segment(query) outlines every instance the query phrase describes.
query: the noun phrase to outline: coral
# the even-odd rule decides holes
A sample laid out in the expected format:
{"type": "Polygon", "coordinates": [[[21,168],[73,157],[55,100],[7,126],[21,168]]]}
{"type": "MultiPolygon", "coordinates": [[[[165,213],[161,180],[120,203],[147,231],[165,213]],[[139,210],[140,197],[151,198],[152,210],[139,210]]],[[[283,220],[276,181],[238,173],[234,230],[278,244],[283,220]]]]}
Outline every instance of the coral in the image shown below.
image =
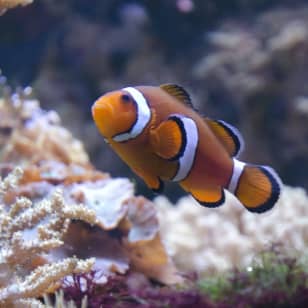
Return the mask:
{"type": "MultiPolygon", "coordinates": [[[[50,199],[46,199],[38,204],[34,204],[28,199],[20,197],[12,204],[8,206],[1,202],[0,207],[0,224],[1,228],[0,239],[0,305],[21,305],[25,299],[32,299],[35,304],[34,298],[38,297],[51,288],[53,284],[69,274],[85,272],[91,270],[95,259],[81,260],[73,257],[63,259],[57,262],[43,264],[42,255],[47,252],[63,244],[62,238],[67,229],[69,221],[68,216],[64,216],[66,208],[58,192],[50,199]],[[39,223],[37,238],[33,237],[27,240],[27,231],[32,229],[38,225],[39,223]],[[48,216],[51,216],[48,222],[45,221],[48,216]]],[[[17,168],[5,180],[1,182],[1,194],[2,196],[16,187],[16,184],[21,176],[21,170],[17,168]]]]}
{"type": "MultiPolygon", "coordinates": [[[[63,290],[61,290],[57,292],[56,291],[54,300],[52,300],[46,293],[44,296],[44,304],[47,305],[43,307],[45,308],[46,306],[49,308],[49,307],[64,308],[77,308],[77,306],[74,304],[78,301],[73,301],[71,300],[67,301],[65,300],[63,290]]],[[[80,301],[78,307],[83,308],[87,308],[88,307],[88,303],[87,296],[83,296],[83,297],[80,301]]]]}
{"type": "Polygon", "coordinates": [[[109,308],[113,307],[124,308],[132,308],[138,306],[149,308],[152,307],[187,307],[190,305],[197,307],[202,307],[213,308],[216,306],[210,302],[207,297],[202,294],[195,289],[186,289],[173,286],[162,287],[151,283],[141,274],[129,274],[128,277],[119,276],[109,277],[105,285],[101,286],[95,283],[95,279],[93,279],[93,273],[86,274],[74,275],[73,281],[65,283],[63,287],[64,297],[68,300],[73,300],[79,306],[83,298],[87,297],[89,306],[94,308],[103,307],[109,308]]]}
{"type": "MultiPolygon", "coordinates": [[[[32,83],[45,109],[56,109],[67,127],[77,136],[83,139],[88,152],[95,165],[116,175],[132,176],[129,171],[106,146],[94,127],[89,110],[92,103],[100,95],[113,89],[122,88],[127,83],[156,85],[167,82],[180,83],[191,93],[194,103],[202,113],[213,118],[223,119],[239,127],[247,143],[245,157],[246,161],[273,165],[288,185],[308,185],[307,174],[300,166],[307,165],[307,143],[303,142],[307,134],[307,96],[307,56],[307,0],[255,1],[208,1],[198,0],[132,1],[115,0],[103,1],[93,0],[93,6],[88,6],[81,1],[67,2],[42,1],[26,10],[16,10],[2,18],[3,26],[0,30],[2,67],[6,74],[18,84],[32,83]],[[276,148],[281,148],[280,155],[276,155],[276,148]],[[20,23],[25,27],[15,27],[20,23]]],[[[171,197],[177,198],[179,194],[173,187],[171,197]]],[[[149,194],[148,190],[139,183],[143,193],[149,194]]]]}
{"type": "Polygon", "coordinates": [[[89,306],[95,308],[102,307],[134,307],[138,306],[147,307],[181,307],[220,308],[243,307],[306,307],[308,302],[308,274],[307,263],[287,251],[280,245],[273,245],[256,255],[254,261],[246,268],[232,270],[217,276],[208,275],[200,280],[194,275],[187,275],[186,285],[178,286],[166,286],[162,287],[150,282],[141,274],[131,273],[126,276],[117,276],[109,277],[103,286],[95,282],[96,273],[78,274],[69,280],[65,279],[63,287],[64,299],[73,301],[79,307],[86,297],[89,306]]]}
{"type": "Polygon", "coordinates": [[[16,93],[11,93],[7,91],[0,100],[0,116],[1,120],[0,129],[0,158],[1,162],[14,162],[18,161],[20,165],[24,165],[34,163],[43,160],[51,159],[68,163],[88,164],[89,160],[81,142],[74,138],[70,132],[60,125],[60,119],[57,113],[53,111],[46,112],[41,109],[39,102],[35,99],[31,98],[32,89],[28,87],[16,93]]]}
{"type": "Polygon", "coordinates": [[[161,232],[169,253],[181,270],[196,271],[202,275],[211,272],[223,271],[238,266],[247,266],[256,251],[261,250],[266,244],[281,242],[290,250],[305,251],[308,243],[308,207],[308,196],[304,189],[284,187],[281,198],[271,212],[261,215],[254,215],[243,208],[234,197],[228,194],[225,203],[221,208],[209,209],[202,207],[189,197],[185,197],[179,200],[176,206],[171,205],[165,197],[158,197],[155,201],[158,208],[161,232]]]}
{"type": "Polygon", "coordinates": [[[200,292],[209,295],[211,299],[215,301],[217,307],[288,307],[305,307],[308,302],[308,278],[307,263],[295,256],[293,252],[288,251],[281,245],[273,245],[255,256],[255,260],[249,266],[246,270],[234,270],[228,273],[228,275],[216,277],[207,277],[199,281],[200,292]]]}
{"type": "MultiPolygon", "coordinates": [[[[108,174],[97,171],[89,162],[81,143],[77,141],[59,123],[58,116],[54,113],[41,110],[37,100],[28,98],[29,89],[27,88],[13,94],[3,89],[0,107],[1,129],[1,154],[0,175],[5,179],[0,182],[1,202],[0,212],[1,238],[1,278],[0,301],[6,305],[10,303],[26,304],[47,292],[53,292],[61,286],[59,282],[64,276],[87,271],[91,269],[101,273],[103,277],[135,271],[143,273],[147,276],[166,284],[179,283],[183,280],[170,259],[161,241],[156,211],[153,203],[142,197],[135,197],[133,184],[126,178],[111,179],[108,174]]],[[[106,283],[106,278],[99,282],[106,283]]]]}
{"type": "Polygon", "coordinates": [[[44,292],[56,289],[59,285],[52,286],[59,279],[70,274],[93,269],[107,275],[114,273],[126,273],[129,269],[141,272],[164,283],[173,283],[182,281],[166,252],[160,238],[158,224],[153,204],[149,201],[141,197],[134,197],[132,184],[127,179],[111,179],[105,176],[99,180],[80,182],[81,176],[77,177],[77,182],[72,182],[57,178],[53,182],[51,174],[42,172],[41,180],[37,177],[33,180],[32,174],[25,169],[24,175],[20,175],[20,184],[16,184],[16,178],[11,174],[1,184],[3,203],[1,207],[1,283],[0,296],[1,302],[9,302],[23,300],[29,297],[40,297],[44,292]],[[58,191],[61,187],[63,194],[58,191]]]}
{"type": "Polygon", "coordinates": [[[86,170],[79,166],[75,169],[62,163],[46,162],[38,167],[32,166],[25,170],[24,175],[21,179],[21,184],[13,191],[5,195],[4,199],[8,202],[20,196],[26,196],[33,200],[40,201],[45,197],[53,194],[55,190],[61,188],[63,192],[64,204],[69,204],[69,207],[61,206],[67,218],[78,220],[68,226],[63,240],[65,244],[49,256],[49,260],[57,260],[59,255],[68,257],[74,255],[81,257],[96,256],[94,269],[112,272],[125,273],[130,267],[166,283],[170,283],[180,281],[160,239],[158,221],[153,203],[142,197],[133,197],[133,184],[126,179],[111,179],[105,174],[101,174],[94,170],[86,170]],[[98,242],[105,244],[101,247],[97,247],[98,242]],[[73,176],[75,171],[78,176],[73,176]]]}
{"type": "MultiPolygon", "coordinates": [[[[285,179],[306,185],[307,143],[303,142],[307,134],[307,88],[305,84],[307,60],[307,3],[299,0],[300,6],[296,7],[293,0],[273,1],[267,4],[263,1],[168,1],[136,1],[132,4],[122,0],[94,1],[91,7],[80,1],[63,2],[42,1],[28,10],[16,10],[2,17],[0,52],[3,66],[16,84],[25,84],[32,80],[45,105],[62,113],[63,123],[84,139],[97,165],[122,175],[127,172],[105,145],[94,129],[89,110],[90,105],[97,96],[110,89],[123,87],[123,80],[136,84],[158,84],[169,80],[189,87],[200,110],[213,118],[218,116],[240,125],[248,144],[245,159],[257,162],[274,163],[285,179]],[[260,14],[265,8],[273,8],[275,2],[281,6],[260,14]],[[282,3],[291,3],[293,8],[282,8],[282,3]],[[235,15],[244,19],[229,20],[235,15]]],[[[167,203],[161,210],[162,232],[159,231],[155,207],[150,201],[133,195],[133,185],[126,179],[112,179],[106,174],[96,171],[91,165],[81,143],[62,127],[58,116],[54,111],[44,112],[27,88],[16,93],[0,94],[0,172],[5,177],[17,164],[23,167],[24,173],[18,184],[7,178],[0,185],[5,210],[1,207],[1,215],[13,215],[15,221],[11,240],[22,257],[32,250],[40,251],[30,263],[29,276],[37,267],[63,263],[64,259],[96,257],[93,267],[96,271],[102,270],[103,283],[116,281],[120,274],[125,282],[127,272],[137,271],[162,282],[179,281],[162,242],[162,236],[169,246],[170,251],[181,268],[206,273],[248,263],[254,250],[262,248],[264,242],[282,240],[289,246],[303,251],[307,243],[306,198],[304,190],[287,188],[277,208],[268,216],[258,217],[244,211],[229,197],[226,205],[220,209],[207,211],[187,198],[180,201],[177,208],[171,208],[169,202],[159,199],[158,204],[167,203]],[[55,200],[64,208],[51,212],[55,200]],[[22,242],[18,236],[18,232],[22,232],[22,242]]],[[[180,294],[169,293],[163,297],[160,289],[147,292],[140,283],[136,295],[129,299],[135,305],[144,303],[144,298],[163,298],[170,304],[196,305],[198,294],[187,294],[196,302],[187,301],[180,294]]],[[[115,295],[118,284],[103,285],[107,294],[101,294],[103,299],[110,300],[109,290],[115,295]]],[[[19,302],[27,305],[29,299],[20,298],[19,302]]],[[[121,293],[128,286],[124,283],[120,284],[121,293]]],[[[7,257],[15,263],[14,254],[7,257]]],[[[12,273],[20,274],[12,267],[12,273]]]]}
{"type": "Polygon", "coordinates": [[[10,9],[20,5],[24,6],[32,3],[34,1],[32,0],[0,0],[0,15],[4,13],[7,9],[10,9]]]}

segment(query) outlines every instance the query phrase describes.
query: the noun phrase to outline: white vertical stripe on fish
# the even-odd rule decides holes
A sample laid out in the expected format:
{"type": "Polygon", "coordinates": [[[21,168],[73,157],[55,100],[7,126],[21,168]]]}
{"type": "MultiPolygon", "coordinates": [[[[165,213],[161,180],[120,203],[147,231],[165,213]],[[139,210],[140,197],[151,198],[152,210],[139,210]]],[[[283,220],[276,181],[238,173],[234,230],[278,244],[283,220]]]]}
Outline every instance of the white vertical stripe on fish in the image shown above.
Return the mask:
{"type": "Polygon", "coordinates": [[[112,139],[117,142],[122,142],[130,140],[135,138],[142,133],[142,132],[149,122],[151,118],[151,112],[147,102],[145,98],[142,93],[138,90],[132,87],[127,87],[122,89],[124,91],[128,92],[132,97],[136,103],[137,107],[137,119],[135,123],[129,132],[124,133],[117,135],[112,139]]]}
{"type": "Polygon", "coordinates": [[[179,159],[179,168],[177,172],[172,181],[181,181],[185,179],[188,175],[193,165],[197,148],[198,142],[198,129],[195,122],[190,118],[179,115],[174,115],[182,122],[186,136],[186,146],[184,150],[183,154],[179,159]]]}
{"type": "Polygon", "coordinates": [[[228,188],[229,191],[234,194],[237,188],[238,184],[238,182],[246,164],[234,158],[233,161],[233,170],[232,175],[228,188]]]}

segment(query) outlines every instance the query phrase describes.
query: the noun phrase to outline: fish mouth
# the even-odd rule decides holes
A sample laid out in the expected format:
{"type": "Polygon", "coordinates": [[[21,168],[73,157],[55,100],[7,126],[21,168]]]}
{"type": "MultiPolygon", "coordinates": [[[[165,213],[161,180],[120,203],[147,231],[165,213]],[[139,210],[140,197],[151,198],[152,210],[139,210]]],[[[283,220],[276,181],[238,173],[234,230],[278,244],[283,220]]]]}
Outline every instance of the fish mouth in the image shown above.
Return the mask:
{"type": "Polygon", "coordinates": [[[113,132],[114,118],[115,114],[114,113],[114,109],[111,104],[110,105],[107,101],[103,102],[102,100],[98,100],[92,105],[91,110],[93,119],[97,127],[102,135],[106,138],[112,136],[113,132]]]}
{"type": "Polygon", "coordinates": [[[100,119],[101,120],[108,118],[111,118],[113,113],[113,108],[108,103],[100,101],[95,101],[91,108],[92,116],[94,120],[100,119]]]}

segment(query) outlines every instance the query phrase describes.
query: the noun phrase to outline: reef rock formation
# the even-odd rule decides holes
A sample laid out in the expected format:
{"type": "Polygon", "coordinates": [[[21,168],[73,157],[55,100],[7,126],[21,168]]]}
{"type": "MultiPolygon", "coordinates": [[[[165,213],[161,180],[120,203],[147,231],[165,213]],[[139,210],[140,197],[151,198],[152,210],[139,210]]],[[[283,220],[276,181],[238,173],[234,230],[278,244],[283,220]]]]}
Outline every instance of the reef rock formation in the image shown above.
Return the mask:
{"type": "Polygon", "coordinates": [[[59,280],[68,275],[92,270],[102,272],[103,277],[114,274],[125,274],[128,270],[140,272],[147,276],[167,284],[182,281],[168,255],[160,238],[159,227],[154,204],[143,197],[135,197],[133,184],[126,178],[111,179],[108,174],[95,170],[89,162],[80,142],[74,139],[69,132],[60,126],[57,114],[41,110],[37,101],[29,98],[23,90],[21,94],[4,95],[0,100],[1,138],[1,152],[0,174],[4,179],[0,184],[1,195],[0,210],[0,305],[6,305],[38,302],[34,299],[48,292],[54,292],[59,286],[59,280]],[[15,168],[19,164],[23,169],[15,168]]]}

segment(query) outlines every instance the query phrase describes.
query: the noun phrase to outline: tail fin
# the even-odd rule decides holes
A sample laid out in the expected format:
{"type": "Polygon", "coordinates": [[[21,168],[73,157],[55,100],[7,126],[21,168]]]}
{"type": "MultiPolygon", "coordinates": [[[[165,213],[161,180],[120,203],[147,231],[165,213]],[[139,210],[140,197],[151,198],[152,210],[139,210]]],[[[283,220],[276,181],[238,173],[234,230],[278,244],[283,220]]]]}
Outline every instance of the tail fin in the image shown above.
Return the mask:
{"type": "Polygon", "coordinates": [[[279,177],[273,169],[267,166],[262,166],[246,164],[238,161],[234,158],[234,163],[233,174],[229,186],[229,190],[235,194],[235,195],[250,212],[261,213],[271,209],[275,204],[279,197],[282,183],[279,177]]]}

